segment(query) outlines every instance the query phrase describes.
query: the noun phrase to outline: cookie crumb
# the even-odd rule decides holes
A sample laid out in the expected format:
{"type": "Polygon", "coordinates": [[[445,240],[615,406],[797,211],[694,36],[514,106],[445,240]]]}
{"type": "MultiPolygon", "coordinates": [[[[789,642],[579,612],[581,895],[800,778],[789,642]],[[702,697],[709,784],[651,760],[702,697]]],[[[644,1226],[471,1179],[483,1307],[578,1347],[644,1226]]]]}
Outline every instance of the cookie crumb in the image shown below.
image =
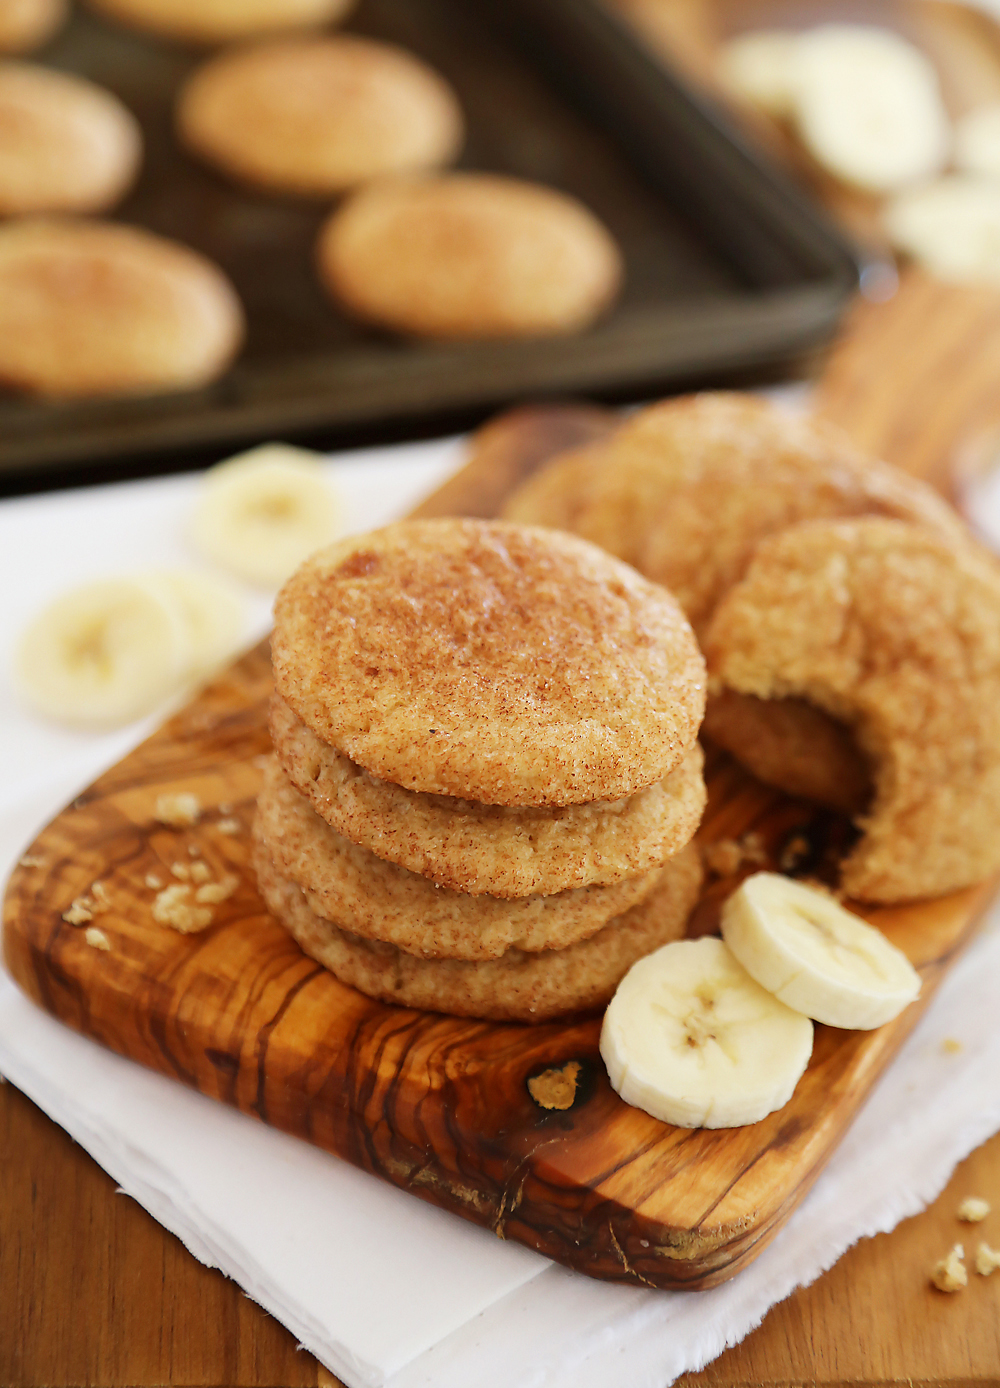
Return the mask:
{"type": "Polygon", "coordinates": [[[193,905],[190,901],[191,886],[183,883],[176,883],[162,890],[154,900],[152,913],[155,921],[160,924],[166,925],[184,934],[197,932],[207,927],[212,921],[212,911],[206,907],[193,905]]]}
{"type": "Polygon", "coordinates": [[[706,867],[717,876],[724,877],[733,875],[738,871],[743,859],[740,846],[735,839],[728,838],[704,845],[702,852],[706,867]]]}
{"type": "Polygon", "coordinates": [[[945,1037],[941,1043],[941,1050],[947,1054],[958,1054],[963,1050],[963,1046],[961,1042],[955,1038],[951,1037],[945,1037]]]}
{"type": "Polygon", "coordinates": [[[767,863],[767,853],[762,836],[757,831],[749,831],[738,839],[726,838],[703,847],[703,858],[710,871],[719,876],[732,876],[744,866],[760,866],[767,863]]]}
{"type": "Polygon", "coordinates": [[[154,873],[152,872],[146,874],[144,881],[147,888],[154,890],[159,890],[163,885],[162,879],[154,873]]]}
{"type": "Polygon", "coordinates": [[[225,818],[218,822],[217,827],[220,832],[229,835],[234,835],[239,833],[241,826],[239,821],[235,818],[225,818]]]}
{"type": "Polygon", "coordinates": [[[995,1250],[982,1241],[977,1248],[975,1263],[977,1273],[984,1276],[988,1276],[1000,1266],[1000,1250],[995,1250]]]}
{"type": "Polygon", "coordinates": [[[174,828],[190,827],[198,822],[201,810],[199,797],[192,793],[180,793],[176,794],[163,794],[157,797],[155,805],[155,818],[160,822],[174,828]]]}
{"type": "Polygon", "coordinates": [[[93,898],[95,903],[95,909],[107,909],[110,905],[110,895],[104,882],[97,881],[91,885],[90,894],[93,898]]]}
{"type": "Polygon", "coordinates": [[[956,1244],[945,1258],[936,1263],[931,1274],[931,1283],[940,1291],[951,1293],[956,1292],[967,1285],[967,1273],[963,1262],[964,1250],[962,1244],[956,1244]]]}
{"type": "Polygon", "coordinates": [[[18,860],[20,866],[28,868],[44,868],[47,864],[47,859],[41,856],[28,853],[23,853],[18,860]]]}
{"type": "Polygon", "coordinates": [[[84,924],[92,920],[95,908],[95,902],[88,895],[81,895],[72,901],[68,910],[62,913],[62,919],[75,926],[84,924]]]}
{"type": "Polygon", "coordinates": [[[104,951],[111,951],[111,943],[105,932],[98,927],[94,926],[89,926],[84,933],[84,937],[87,944],[92,947],[104,951]]]}
{"type": "Polygon", "coordinates": [[[193,882],[200,883],[204,883],[209,881],[211,876],[211,872],[207,864],[201,860],[197,860],[190,865],[190,878],[193,882]]]}
{"type": "Polygon", "coordinates": [[[235,875],[229,874],[217,882],[209,882],[202,886],[198,887],[195,893],[195,900],[200,903],[218,904],[230,897],[238,884],[238,879],[235,875]]]}
{"type": "Polygon", "coordinates": [[[228,802],[222,802],[217,807],[217,812],[222,816],[229,816],[232,811],[232,805],[228,802]]]}
{"type": "Polygon", "coordinates": [[[182,862],[175,862],[170,869],[173,876],[183,881],[188,881],[191,875],[189,865],[182,862]]]}
{"type": "Polygon", "coordinates": [[[532,1098],[540,1107],[551,1110],[565,1110],[571,1107],[576,1097],[577,1079],[581,1069],[580,1062],[570,1061],[561,1067],[549,1069],[527,1080],[527,1086],[532,1098]]]}
{"type": "Polygon", "coordinates": [[[990,1212],[990,1204],[985,1200],[978,1197],[967,1197],[960,1204],[956,1213],[959,1220],[967,1222],[982,1222],[990,1212]]]}

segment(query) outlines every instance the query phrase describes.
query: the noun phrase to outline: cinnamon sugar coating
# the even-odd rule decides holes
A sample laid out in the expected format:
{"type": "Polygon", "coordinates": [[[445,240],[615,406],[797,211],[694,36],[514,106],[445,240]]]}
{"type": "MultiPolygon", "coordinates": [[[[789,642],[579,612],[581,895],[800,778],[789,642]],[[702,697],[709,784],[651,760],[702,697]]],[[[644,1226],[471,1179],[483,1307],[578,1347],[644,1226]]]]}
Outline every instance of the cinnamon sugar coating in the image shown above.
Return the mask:
{"type": "Polygon", "coordinates": [[[452,890],[498,897],[523,897],[533,893],[549,894],[598,883],[611,884],[649,871],[691,839],[704,809],[703,755],[697,744],[667,777],[625,799],[562,807],[491,806],[461,798],[425,795],[375,778],[318,738],[277,695],[269,712],[272,740],[285,773],[318,814],[353,843],[452,890]]]}
{"type": "Polygon", "coordinates": [[[824,421],[790,413],[765,400],[747,395],[719,392],[680,397],[641,410],[606,442],[554,460],[514,494],[503,512],[508,519],[567,527],[630,563],[673,592],[700,635],[721,597],[742,575],[760,541],[804,519],[883,515],[922,524],[961,543],[968,534],[959,518],[928,485],[859,452],[844,433],[824,421]]]}
{"type": "Polygon", "coordinates": [[[504,1021],[537,1021],[604,1006],[633,962],[661,945],[684,935],[687,918],[697,899],[702,877],[699,854],[690,844],[664,866],[655,891],[644,902],[608,923],[598,934],[566,948],[533,954],[510,948],[500,958],[479,961],[420,958],[387,944],[362,938],[317,916],[300,888],[279,872],[259,842],[255,850],[255,868],[267,908],[291,932],[302,948],[344,982],[373,997],[406,1006],[504,1021]]]}
{"type": "Polygon", "coordinates": [[[669,593],[575,536],[499,522],[450,519],[403,522],[340,542],[312,556],[277,596],[272,654],[277,691],[314,733],[373,775],[411,790],[467,798],[493,805],[566,805],[628,797],[668,775],[693,746],[704,709],[704,663],[690,627],[669,593]]]}
{"type": "Polygon", "coordinates": [[[315,915],[348,929],[354,934],[391,943],[415,955],[469,959],[495,958],[514,946],[530,952],[563,948],[598,931],[606,922],[646,897],[656,885],[660,866],[642,875],[608,886],[595,885],[550,895],[534,895],[512,900],[447,890],[420,876],[381,859],[338,834],[313,811],[272,758],[265,772],[254,833],[280,873],[301,887],[315,915]]]}
{"type": "Polygon", "coordinates": [[[863,835],[843,864],[843,886],[850,895],[866,900],[892,901],[936,895],[976,883],[1000,866],[1000,568],[969,542],[961,549],[927,530],[895,520],[868,518],[842,522],[816,521],[793,527],[761,544],[743,580],[722,600],[705,642],[714,682],[761,699],[803,698],[849,726],[874,775],[874,802],[858,820],[863,835]]]}

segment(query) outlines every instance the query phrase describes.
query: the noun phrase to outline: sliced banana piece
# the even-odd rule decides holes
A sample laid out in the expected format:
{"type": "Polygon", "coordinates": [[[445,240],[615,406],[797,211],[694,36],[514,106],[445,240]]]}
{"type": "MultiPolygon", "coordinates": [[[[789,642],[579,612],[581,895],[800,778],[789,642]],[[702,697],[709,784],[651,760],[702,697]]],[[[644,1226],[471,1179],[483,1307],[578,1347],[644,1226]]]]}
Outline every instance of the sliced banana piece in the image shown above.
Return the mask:
{"type": "Polygon", "coordinates": [[[169,599],[179,605],[188,627],[189,659],[186,678],[192,681],[201,681],[213,673],[238,651],[244,640],[246,621],[246,606],[243,596],[232,583],[216,576],[187,570],[154,571],[145,576],[154,587],[165,591],[169,599]]]}
{"type": "Polygon", "coordinates": [[[190,665],[191,645],[189,625],[181,605],[163,586],[140,576],[94,581],[60,597],[43,610],[24,632],[15,655],[15,678],[26,702],[41,714],[68,725],[86,728],[108,728],[124,724],[152,710],[178,687],[190,665]]]}
{"type": "Polygon", "coordinates": [[[605,1015],[599,1046],[613,1087],[626,1102],[678,1127],[730,1128],[755,1122],[786,1104],[809,1061],[813,1039],[813,1023],[758,986],[721,940],[709,937],[670,943],[634,964],[621,983],[605,1015]]]}
{"type": "Polygon", "coordinates": [[[266,444],[215,466],[206,472],[190,524],[189,539],[200,553],[250,583],[274,589],[281,585],[310,553],[334,539],[342,527],[341,508],[324,471],[320,454],[283,444],[266,444]]]}
{"type": "Polygon", "coordinates": [[[957,169],[963,172],[994,178],[1000,178],[1000,101],[974,109],[956,122],[954,142],[954,162],[957,169]]]}
{"type": "Polygon", "coordinates": [[[955,175],[946,177],[896,197],[885,210],[882,218],[888,234],[895,248],[907,253],[928,270],[942,279],[959,282],[1000,284],[1000,182],[970,175],[955,175]]]}
{"type": "Polygon", "coordinates": [[[722,937],[753,979],[790,1007],[818,1021],[841,1028],[868,1030],[877,1027],[897,1016],[920,993],[920,978],[906,957],[881,932],[821,892],[778,874],[763,872],[751,876],[727,899],[722,912],[722,937]]]}
{"type": "Polygon", "coordinates": [[[796,88],[794,70],[797,36],[789,31],[759,30],[739,35],[725,43],[719,51],[719,66],[723,81],[738,95],[774,117],[782,119],[791,115],[794,107],[796,88]]]}
{"type": "Polygon", "coordinates": [[[863,25],[834,24],[821,26],[801,35],[796,46],[794,69],[796,122],[800,138],[820,164],[839,179],[872,193],[892,191],[939,172],[949,156],[951,133],[935,69],[924,54],[892,31],[863,25]]]}

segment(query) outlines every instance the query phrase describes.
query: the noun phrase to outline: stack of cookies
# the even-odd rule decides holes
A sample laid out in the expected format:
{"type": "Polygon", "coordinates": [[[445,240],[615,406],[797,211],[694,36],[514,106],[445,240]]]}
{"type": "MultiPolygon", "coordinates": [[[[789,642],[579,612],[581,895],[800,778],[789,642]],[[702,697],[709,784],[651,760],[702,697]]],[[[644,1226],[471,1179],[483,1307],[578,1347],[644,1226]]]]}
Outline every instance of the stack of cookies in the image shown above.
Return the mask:
{"type": "Polygon", "coordinates": [[[533,1021],[603,1005],[634,960],[682,934],[702,877],[692,838],[706,798],[697,736],[705,699],[704,663],[687,621],[669,593],[586,541],[545,529],[500,522],[433,520],[405,522],[341,542],[312,556],[279,593],[272,650],[276,689],[270,717],[276,755],[266,770],[255,829],[255,866],[267,906],[307,951],[344,981],[377,998],[467,1016],[533,1021]]]}

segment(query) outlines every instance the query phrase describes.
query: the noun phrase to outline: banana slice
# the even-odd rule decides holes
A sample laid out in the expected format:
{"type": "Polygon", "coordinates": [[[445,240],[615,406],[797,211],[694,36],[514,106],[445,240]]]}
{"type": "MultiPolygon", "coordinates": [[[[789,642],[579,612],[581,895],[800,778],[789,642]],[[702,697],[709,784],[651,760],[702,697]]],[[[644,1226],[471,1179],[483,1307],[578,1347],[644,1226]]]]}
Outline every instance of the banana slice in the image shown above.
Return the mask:
{"type": "Polygon", "coordinates": [[[640,960],[627,972],[605,1014],[599,1047],[614,1088],[626,1102],[678,1127],[730,1128],[755,1122],[786,1104],[809,1061],[813,1039],[813,1023],[758,986],[721,940],[709,938],[672,942],[640,960]]]}
{"type": "Polygon", "coordinates": [[[163,586],[140,577],[112,579],[91,583],[65,595],[46,607],[24,632],[15,656],[15,677],[25,701],[41,714],[72,726],[103,729],[124,724],[152,710],[178,687],[190,665],[191,643],[188,623],[180,604],[163,586]]]}
{"type": "Polygon", "coordinates": [[[943,279],[960,282],[1000,283],[1000,183],[983,177],[955,174],[898,196],[884,211],[883,221],[893,245],[910,255],[932,273],[943,279]]]}
{"type": "Polygon", "coordinates": [[[956,123],[954,146],[954,164],[960,171],[995,178],[1000,177],[1000,101],[974,109],[956,123]]]}
{"type": "Polygon", "coordinates": [[[893,32],[866,25],[823,25],[799,37],[794,62],[796,120],[799,135],[814,157],[836,177],[869,192],[891,191],[939,172],[948,158],[951,135],[935,69],[921,52],[893,32]]]}
{"type": "Polygon", "coordinates": [[[920,993],[920,978],[904,955],[876,929],[821,892],[777,874],[762,872],[749,877],[724,905],[722,913],[722,937],[753,979],[790,1007],[818,1021],[841,1028],[869,1030],[895,1017],[920,993]]]}
{"type": "Polygon", "coordinates": [[[185,677],[196,682],[204,680],[234,655],[243,643],[246,623],[246,612],[243,596],[230,582],[217,577],[189,571],[157,571],[146,575],[147,581],[159,590],[165,591],[168,600],[179,606],[188,628],[189,659],[185,677]]]}
{"type": "Polygon", "coordinates": [[[189,538],[200,553],[253,584],[276,589],[310,553],[335,538],[341,528],[341,509],[321,465],[321,455],[285,444],[266,444],[219,464],[206,472],[190,526],[189,538]]]}
{"type": "Polygon", "coordinates": [[[794,109],[796,89],[794,70],[797,36],[789,31],[759,30],[740,35],[723,45],[719,53],[719,63],[722,80],[739,96],[776,118],[782,119],[790,116],[794,109]]]}

